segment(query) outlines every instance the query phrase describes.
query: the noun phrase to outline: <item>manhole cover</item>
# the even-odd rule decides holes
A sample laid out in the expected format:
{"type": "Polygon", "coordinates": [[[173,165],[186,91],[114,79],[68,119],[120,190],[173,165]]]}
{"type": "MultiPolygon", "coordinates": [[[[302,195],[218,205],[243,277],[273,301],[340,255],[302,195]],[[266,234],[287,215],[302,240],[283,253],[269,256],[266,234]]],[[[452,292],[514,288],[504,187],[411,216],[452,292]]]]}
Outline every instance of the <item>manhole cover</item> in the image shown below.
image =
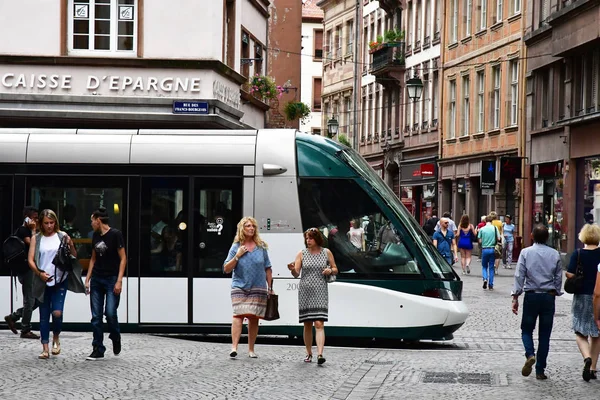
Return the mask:
{"type": "Polygon", "coordinates": [[[463,384],[492,385],[492,378],[490,373],[463,373],[441,372],[425,372],[422,379],[422,383],[428,383],[457,384],[455,383],[463,384]]]}

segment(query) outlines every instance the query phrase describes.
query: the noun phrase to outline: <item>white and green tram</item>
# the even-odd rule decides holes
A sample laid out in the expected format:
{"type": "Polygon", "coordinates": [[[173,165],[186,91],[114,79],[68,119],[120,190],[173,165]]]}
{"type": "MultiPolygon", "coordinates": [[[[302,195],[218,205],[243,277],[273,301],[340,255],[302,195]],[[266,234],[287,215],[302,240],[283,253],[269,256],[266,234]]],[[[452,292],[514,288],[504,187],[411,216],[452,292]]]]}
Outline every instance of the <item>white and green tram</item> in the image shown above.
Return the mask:
{"type": "MultiPolygon", "coordinates": [[[[298,322],[297,293],[299,281],[292,278],[286,266],[304,246],[303,232],[310,227],[321,229],[341,271],[337,281],[329,286],[328,336],[447,340],[465,322],[469,311],[461,299],[462,281],[432,245],[426,235],[388,187],[356,152],[328,139],[291,130],[97,130],[75,129],[0,129],[0,240],[8,236],[23,222],[22,208],[26,205],[56,210],[63,229],[75,239],[80,263],[86,268],[89,262],[91,243],[90,213],[100,205],[110,210],[110,225],[124,231],[128,263],[118,315],[124,331],[183,333],[229,333],[231,319],[230,276],[222,274],[222,265],[234,237],[237,222],[246,214],[256,217],[262,238],[267,242],[273,267],[274,289],[279,294],[281,319],[261,322],[260,334],[300,335],[303,328],[298,322]],[[365,248],[357,249],[346,238],[351,222],[356,221],[368,228],[365,248]],[[376,233],[384,225],[388,230],[384,244],[376,233]]],[[[68,293],[64,313],[66,329],[89,330],[90,317],[89,300],[82,294],[68,293]]],[[[10,271],[3,266],[0,270],[0,317],[22,305],[21,287],[11,285],[10,271]]],[[[37,310],[32,321],[39,320],[37,310]]]]}

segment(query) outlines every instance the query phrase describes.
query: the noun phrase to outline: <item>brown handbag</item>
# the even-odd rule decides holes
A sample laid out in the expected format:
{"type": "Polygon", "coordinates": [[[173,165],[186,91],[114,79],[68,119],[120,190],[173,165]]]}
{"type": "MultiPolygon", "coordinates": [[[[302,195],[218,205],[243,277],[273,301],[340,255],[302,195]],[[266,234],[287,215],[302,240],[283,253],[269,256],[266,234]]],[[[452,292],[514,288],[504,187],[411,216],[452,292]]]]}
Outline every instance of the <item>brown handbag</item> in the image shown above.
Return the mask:
{"type": "Polygon", "coordinates": [[[279,319],[280,317],[278,309],[278,295],[274,294],[269,294],[267,300],[267,305],[265,315],[263,319],[269,321],[271,321],[279,319]]]}

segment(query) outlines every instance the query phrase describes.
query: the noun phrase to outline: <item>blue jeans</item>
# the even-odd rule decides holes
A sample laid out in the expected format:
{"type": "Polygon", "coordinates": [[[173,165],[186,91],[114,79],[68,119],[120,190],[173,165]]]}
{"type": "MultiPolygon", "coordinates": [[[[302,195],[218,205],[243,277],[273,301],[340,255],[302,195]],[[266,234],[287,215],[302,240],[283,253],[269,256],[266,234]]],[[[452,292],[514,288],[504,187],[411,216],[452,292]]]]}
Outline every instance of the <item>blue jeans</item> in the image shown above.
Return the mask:
{"type": "Polygon", "coordinates": [[[117,276],[104,277],[92,276],[90,284],[90,300],[92,317],[91,321],[93,333],[93,347],[103,354],[106,349],[103,343],[103,314],[105,314],[110,334],[109,338],[114,341],[120,341],[121,337],[117,314],[117,310],[120,300],[120,295],[115,295],[113,290],[117,280],[117,276]],[[105,306],[105,299],[106,301],[106,309],[105,306]]]}
{"type": "Polygon", "coordinates": [[[495,261],[494,248],[482,248],[482,276],[484,281],[488,281],[490,287],[493,287],[494,283],[495,266],[494,265],[495,261]]]}
{"type": "Polygon", "coordinates": [[[546,367],[546,362],[549,350],[549,346],[555,310],[555,296],[548,293],[542,293],[526,292],[524,297],[523,306],[523,311],[521,327],[522,333],[522,339],[525,350],[526,358],[535,355],[535,351],[533,337],[533,330],[535,329],[536,321],[539,316],[538,339],[538,350],[536,358],[536,373],[539,374],[543,373],[546,367]]]}
{"type": "Polygon", "coordinates": [[[64,303],[66,298],[67,288],[67,279],[63,282],[53,286],[46,286],[44,293],[44,302],[39,306],[40,320],[40,328],[41,344],[49,344],[50,320],[50,315],[52,312],[52,327],[54,335],[58,335],[61,333],[62,327],[64,303]],[[57,316],[53,313],[59,313],[61,316],[57,316]]]}

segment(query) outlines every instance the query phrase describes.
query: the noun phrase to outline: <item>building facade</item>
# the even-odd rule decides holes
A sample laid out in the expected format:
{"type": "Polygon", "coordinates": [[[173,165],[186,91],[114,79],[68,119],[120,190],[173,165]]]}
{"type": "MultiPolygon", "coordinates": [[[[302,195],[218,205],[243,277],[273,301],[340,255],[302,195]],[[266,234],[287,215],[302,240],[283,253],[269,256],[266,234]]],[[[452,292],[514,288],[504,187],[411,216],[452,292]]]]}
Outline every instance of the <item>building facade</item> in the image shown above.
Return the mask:
{"type": "Polygon", "coordinates": [[[317,4],[323,11],[323,17],[324,39],[322,64],[323,68],[322,77],[322,97],[321,129],[323,133],[327,134],[327,121],[335,117],[339,124],[339,135],[345,135],[349,141],[353,144],[355,134],[353,130],[354,120],[357,114],[354,108],[355,63],[360,61],[359,55],[354,54],[355,42],[355,29],[357,6],[355,0],[321,0],[317,4]]]}
{"type": "Polygon", "coordinates": [[[266,58],[268,5],[267,0],[225,0],[208,6],[192,0],[178,0],[167,2],[156,0],[62,0],[50,2],[26,1],[4,2],[0,5],[0,34],[11,39],[0,42],[0,121],[4,127],[105,128],[202,128],[231,129],[264,127],[267,104],[251,95],[247,86],[241,87],[254,74],[264,75],[265,61],[251,65],[240,61],[245,58],[266,58]],[[8,18],[24,15],[28,18],[8,18]]]}
{"type": "Polygon", "coordinates": [[[402,107],[404,125],[402,129],[404,145],[401,151],[400,168],[401,199],[422,226],[433,209],[438,207],[437,183],[438,179],[438,171],[437,164],[440,147],[439,137],[441,65],[440,60],[441,52],[442,0],[412,0],[407,2],[405,14],[406,46],[406,68],[405,81],[416,76],[423,82],[423,92],[419,99],[411,101],[405,88],[402,107]]]}
{"type": "Polygon", "coordinates": [[[600,143],[597,139],[600,131],[600,1],[527,1],[528,9],[525,34],[525,41],[527,53],[527,92],[526,155],[529,159],[525,169],[528,178],[525,185],[524,216],[525,231],[530,231],[534,224],[541,223],[547,225],[551,234],[548,244],[565,253],[580,245],[576,236],[584,223],[591,218],[597,223],[600,219],[600,143]]]}
{"type": "Polygon", "coordinates": [[[444,0],[445,16],[442,44],[443,75],[442,80],[441,139],[441,156],[439,162],[438,192],[440,197],[440,213],[449,210],[456,221],[464,214],[468,214],[472,222],[478,222],[480,216],[495,210],[502,217],[507,214],[513,215],[513,221],[518,227],[520,208],[521,130],[522,104],[519,100],[523,89],[523,50],[522,37],[524,6],[520,0],[469,0],[462,2],[455,0],[444,0]]]}
{"type": "Polygon", "coordinates": [[[321,104],[322,84],[323,60],[323,12],[316,4],[318,0],[307,0],[303,2],[302,17],[302,46],[301,69],[302,73],[301,80],[301,101],[309,106],[311,110],[309,118],[300,122],[300,130],[304,132],[321,135],[322,108],[321,104]]]}

